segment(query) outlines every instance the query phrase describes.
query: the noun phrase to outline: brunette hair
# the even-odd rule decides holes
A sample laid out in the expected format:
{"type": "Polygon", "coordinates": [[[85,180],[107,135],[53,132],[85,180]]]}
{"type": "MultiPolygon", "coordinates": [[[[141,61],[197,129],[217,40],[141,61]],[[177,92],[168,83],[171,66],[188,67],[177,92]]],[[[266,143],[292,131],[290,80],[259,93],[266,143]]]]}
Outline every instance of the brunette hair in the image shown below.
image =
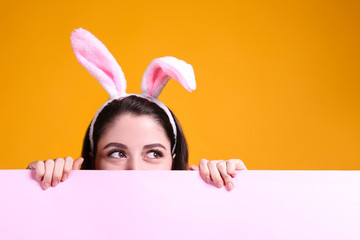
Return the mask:
{"type": "MultiPolygon", "coordinates": [[[[113,122],[116,118],[126,113],[138,116],[144,115],[152,117],[165,131],[168,138],[171,144],[171,148],[172,150],[175,143],[175,137],[173,131],[173,129],[168,116],[165,111],[156,104],[144,98],[132,95],[121,99],[116,99],[107,104],[99,114],[94,125],[93,136],[94,147],[93,152],[93,157],[90,157],[91,148],[90,146],[89,131],[90,125],[88,128],[84,138],[82,152],[82,157],[85,159],[80,169],[95,169],[95,158],[97,150],[97,143],[105,131],[113,122]]],[[[172,170],[186,170],[188,163],[188,150],[186,140],[178,120],[170,110],[176,125],[177,135],[175,151],[174,150],[175,157],[172,164],[172,170]]]]}

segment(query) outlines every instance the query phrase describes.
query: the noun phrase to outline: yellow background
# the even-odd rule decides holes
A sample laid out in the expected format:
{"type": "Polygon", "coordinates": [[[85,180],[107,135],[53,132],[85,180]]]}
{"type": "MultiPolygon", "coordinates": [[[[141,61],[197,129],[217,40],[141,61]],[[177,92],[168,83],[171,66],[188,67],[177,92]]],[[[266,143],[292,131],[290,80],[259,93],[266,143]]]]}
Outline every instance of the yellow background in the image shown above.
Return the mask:
{"type": "Polygon", "coordinates": [[[196,164],[201,158],[214,159],[242,158],[249,169],[360,169],[360,99],[359,95],[360,53],[359,1],[228,1],[188,1],[128,1],[69,1],[3,1],[0,11],[1,91],[0,145],[1,149],[0,168],[24,168],[32,161],[65,156],[79,157],[85,131],[96,110],[104,103],[108,96],[97,82],[76,60],[71,50],[69,37],[72,30],[81,27],[90,31],[106,45],[122,67],[128,82],[128,93],[138,93],[143,72],[152,59],[168,55],[183,59],[194,66],[198,89],[192,93],[187,93],[176,81],[171,81],[160,96],[161,100],[171,108],[181,121],[190,147],[190,163],[196,164]]]}

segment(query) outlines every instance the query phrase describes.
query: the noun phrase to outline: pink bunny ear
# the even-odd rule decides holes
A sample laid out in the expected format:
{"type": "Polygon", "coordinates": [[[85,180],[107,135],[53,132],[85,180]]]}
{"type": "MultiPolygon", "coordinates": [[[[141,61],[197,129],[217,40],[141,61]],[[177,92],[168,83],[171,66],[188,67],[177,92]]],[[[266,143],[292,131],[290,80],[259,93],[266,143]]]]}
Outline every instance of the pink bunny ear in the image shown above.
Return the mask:
{"type": "Polygon", "coordinates": [[[186,89],[191,92],[191,91],[196,89],[196,84],[195,80],[194,71],[191,65],[181,60],[177,59],[173,57],[161,57],[153,60],[147,68],[143,76],[142,82],[141,86],[143,94],[157,98],[169,80],[172,78],[177,81],[186,89]]]}
{"type": "Polygon", "coordinates": [[[71,44],[74,52],[77,59],[88,71],[92,76],[94,76],[109,94],[111,99],[118,98],[122,96],[126,95],[126,82],[124,74],[121,68],[115,59],[108,50],[103,43],[102,43],[92,34],[86,30],[80,28],[72,32],[71,37],[71,44]]]}

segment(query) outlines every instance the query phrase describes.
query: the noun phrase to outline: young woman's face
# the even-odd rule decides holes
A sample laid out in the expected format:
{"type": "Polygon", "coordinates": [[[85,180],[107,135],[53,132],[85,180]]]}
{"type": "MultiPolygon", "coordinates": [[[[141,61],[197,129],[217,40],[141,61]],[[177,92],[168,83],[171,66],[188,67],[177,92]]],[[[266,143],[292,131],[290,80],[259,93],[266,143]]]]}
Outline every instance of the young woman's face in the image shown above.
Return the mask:
{"type": "Polygon", "coordinates": [[[116,119],[106,130],[103,135],[99,140],[97,147],[97,153],[95,157],[95,165],[96,169],[105,170],[171,170],[172,164],[171,144],[165,133],[164,129],[149,116],[136,116],[129,114],[124,114],[116,119]]]}

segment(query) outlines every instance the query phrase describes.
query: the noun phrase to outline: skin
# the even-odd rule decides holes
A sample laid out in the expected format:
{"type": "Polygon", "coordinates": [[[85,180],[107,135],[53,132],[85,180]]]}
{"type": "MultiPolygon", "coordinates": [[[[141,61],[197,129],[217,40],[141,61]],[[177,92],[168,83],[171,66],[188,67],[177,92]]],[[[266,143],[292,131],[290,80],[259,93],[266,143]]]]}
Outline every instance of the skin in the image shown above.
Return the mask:
{"type": "Polygon", "coordinates": [[[173,159],[170,142],[166,135],[164,129],[149,116],[134,116],[129,114],[125,114],[115,120],[113,124],[109,126],[99,141],[97,147],[97,151],[95,161],[95,165],[96,169],[109,170],[171,170],[172,163],[173,159]]]}
{"type": "MultiPolygon", "coordinates": [[[[97,147],[97,152],[95,158],[95,168],[103,170],[171,170],[172,162],[175,156],[171,154],[171,144],[165,133],[164,129],[149,116],[134,116],[129,114],[125,114],[115,120],[113,124],[108,127],[99,141],[97,147]]],[[[40,182],[44,190],[57,185],[68,178],[72,170],[79,169],[83,161],[83,158],[79,158],[74,161],[70,156],[65,158],[49,159],[45,161],[38,161],[30,163],[27,169],[35,170],[35,177],[36,181],[40,182]]],[[[224,187],[229,191],[233,189],[234,185],[232,180],[236,175],[236,170],[245,170],[246,168],[243,162],[239,159],[221,160],[217,160],[209,161],[205,159],[201,159],[199,166],[193,165],[188,166],[189,170],[198,170],[204,181],[208,183],[212,183],[219,188],[224,187]]],[[[94,157],[91,152],[90,156],[94,157]]]]}

